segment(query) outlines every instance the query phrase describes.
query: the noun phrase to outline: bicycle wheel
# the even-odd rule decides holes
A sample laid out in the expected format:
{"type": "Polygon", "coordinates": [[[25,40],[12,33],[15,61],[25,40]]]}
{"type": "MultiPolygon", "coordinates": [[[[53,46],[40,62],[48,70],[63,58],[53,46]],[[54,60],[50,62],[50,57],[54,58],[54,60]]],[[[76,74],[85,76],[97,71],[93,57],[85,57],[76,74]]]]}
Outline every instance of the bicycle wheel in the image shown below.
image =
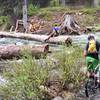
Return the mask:
{"type": "Polygon", "coordinates": [[[86,82],[85,87],[85,93],[86,97],[89,97],[89,92],[88,94],[89,89],[88,88],[88,82],[86,82]]]}
{"type": "Polygon", "coordinates": [[[95,92],[96,94],[95,84],[94,79],[91,79],[87,80],[87,81],[85,85],[85,93],[86,97],[90,97],[89,96],[94,94],[95,92]]]}

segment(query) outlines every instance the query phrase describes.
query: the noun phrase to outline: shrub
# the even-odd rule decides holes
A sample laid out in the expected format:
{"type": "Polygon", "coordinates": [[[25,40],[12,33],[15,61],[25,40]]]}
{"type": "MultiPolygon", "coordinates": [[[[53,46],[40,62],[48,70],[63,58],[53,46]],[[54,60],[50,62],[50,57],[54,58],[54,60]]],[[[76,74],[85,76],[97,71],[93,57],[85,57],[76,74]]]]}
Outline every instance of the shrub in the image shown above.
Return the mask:
{"type": "Polygon", "coordinates": [[[39,6],[37,5],[30,4],[28,7],[28,15],[31,16],[35,14],[37,14],[37,13],[39,10],[39,6]]]}
{"type": "Polygon", "coordinates": [[[8,23],[8,17],[6,16],[0,16],[0,25],[3,25],[4,23],[8,23]]]}
{"type": "Polygon", "coordinates": [[[67,86],[70,82],[71,83],[75,84],[73,85],[79,87],[80,86],[80,82],[81,82],[85,79],[84,75],[83,77],[80,71],[81,67],[84,65],[84,61],[82,59],[82,50],[78,47],[72,47],[68,48],[65,48],[61,50],[63,51],[55,55],[56,59],[58,59],[59,63],[59,67],[61,71],[62,69],[63,75],[63,84],[66,84],[67,82],[67,86]]]}
{"type": "Polygon", "coordinates": [[[38,65],[35,60],[36,59],[32,58],[32,56],[28,54],[24,54],[22,61],[23,62],[19,64],[17,63],[18,64],[14,63],[13,66],[13,70],[8,71],[10,72],[5,72],[4,74],[7,80],[8,78],[9,82],[5,85],[2,88],[1,86],[1,91],[4,95],[4,99],[7,100],[34,100],[32,99],[36,100],[40,100],[41,96],[42,98],[41,90],[39,88],[40,85],[44,83],[46,77],[48,76],[47,73],[48,72],[47,69],[39,66],[38,65]]]}
{"type": "Polygon", "coordinates": [[[50,6],[53,6],[51,7],[55,6],[59,6],[59,0],[51,0],[50,2],[50,6]]]}

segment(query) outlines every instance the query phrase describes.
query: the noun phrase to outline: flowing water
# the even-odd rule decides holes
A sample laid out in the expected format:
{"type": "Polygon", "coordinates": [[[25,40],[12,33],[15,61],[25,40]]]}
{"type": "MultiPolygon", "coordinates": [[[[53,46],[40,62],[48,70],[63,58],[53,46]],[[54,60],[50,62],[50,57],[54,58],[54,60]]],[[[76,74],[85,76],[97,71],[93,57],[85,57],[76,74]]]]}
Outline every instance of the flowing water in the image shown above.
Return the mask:
{"type": "MultiPolygon", "coordinates": [[[[0,45],[11,44],[21,45],[25,44],[29,44],[36,45],[43,44],[43,43],[35,41],[27,40],[20,39],[8,38],[0,38],[0,45]]],[[[89,35],[81,35],[79,36],[71,36],[72,40],[73,40],[73,44],[77,44],[81,47],[84,48],[87,41],[87,36],[89,35]]],[[[52,48],[52,50],[57,51],[55,50],[60,50],[61,49],[59,45],[54,44],[50,44],[50,48],[52,48]]],[[[93,98],[89,100],[100,100],[100,93],[98,94],[93,98]]],[[[95,34],[96,39],[99,41],[100,41],[100,32],[99,32],[95,34]]],[[[0,76],[0,83],[1,85],[6,82],[4,78],[3,80],[3,77],[0,76]]]]}

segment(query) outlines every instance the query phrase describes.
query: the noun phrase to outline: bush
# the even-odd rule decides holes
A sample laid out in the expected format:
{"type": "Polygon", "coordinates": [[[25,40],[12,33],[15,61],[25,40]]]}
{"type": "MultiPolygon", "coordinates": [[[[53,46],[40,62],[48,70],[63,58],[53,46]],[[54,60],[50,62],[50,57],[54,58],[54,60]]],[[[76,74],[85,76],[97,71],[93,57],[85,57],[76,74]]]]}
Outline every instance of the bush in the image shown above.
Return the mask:
{"type": "Polygon", "coordinates": [[[28,6],[28,15],[31,16],[35,14],[37,14],[37,13],[39,10],[39,6],[38,6],[31,4],[28,6]]]}
{"type": "Polygon", "coordinates": [[[79,87],[80,86],[80,82],[81,82],[85,79],[84,75],[83,77],[80,71],[80,70],[84,64],[84,62],[82,58],[82,50],[78,47],[69,47],[71,48],[66,48],[62,49],[62,52],[55,55],[56,59],[58,59],[59,63],[59,67],[61,71],[62,69],[63,75],[63,84],[66,84],[66,82],[68,86],[69,83],[73,83],[76,88],[76,86],[79,87]]]}
{"type": "Polygon", "coordinates": [[[0,16],[0,25],[3,25],[4,23],[8,23],[8,17],[6,16],[0,16]]]}
{"type": "Polygon", "coordinates": [[[52,7],[56,6],[59,6],[59,0],[51,0],[50,2],[50,6],[52,7]]]}
{"type": "Polygon", "coordinates": [[[47,69],[39,66],[36,63],[35,59],[33,59],[31,55],[27,54],[24,54],[24,56],[22,60],[22,63],[20,64],[16,63],[18,64],[14,63],[13,66],[13,70],[8,71],[10,72],[5,72],[5,74],[4,74],[7,80],[8,78],[9,82],[9,84],[8,82],[6,86],[5,84],[2,88],[1,86],[1,91],[4,95],[4,100],[34,100],[32,99],[36,100],[40,100],[41,96],[42,98],[41,90],[39,89],[40,85],[44,83],[46,77],[48,76],[47,73],[48,72],[47,69]]]}

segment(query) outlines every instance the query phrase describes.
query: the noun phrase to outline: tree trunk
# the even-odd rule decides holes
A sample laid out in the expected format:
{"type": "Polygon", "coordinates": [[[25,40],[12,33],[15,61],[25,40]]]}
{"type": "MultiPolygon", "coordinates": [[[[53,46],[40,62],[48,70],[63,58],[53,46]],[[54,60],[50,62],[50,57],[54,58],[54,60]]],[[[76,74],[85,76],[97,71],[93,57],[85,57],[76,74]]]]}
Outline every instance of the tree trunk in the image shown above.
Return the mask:
{"type": "Polygon", "coordinates": [[[94,7],[95,7],[99,6],[100,1],[98,0],[93,0],[94,2],[94,7]]]}
{"type": "Polygon", "coordinates": [[[49,47],[46,43],[45,45],[33,46],[25,45],[21,46],[15,45],[4,45],[0,46],[0,59],[11,59],[15,57],[16,58],[21,58],[19,57],[23,55],[23,52],[27,51],[31,53],[33,55],[31,56],[40,57],[48,53],[49,47]]]}
{"type": "Polygon", "coordinates": [[[66,0],[61,0],[61,3],[64,7],[66,4],[66,0]]]}
{"type": "MultiPolygon", "coordinates": [[[[34,40],[42,42],[46,41],[44,40],[48,38],[48,35],[44,35],[30,34],[20,33],[16,33],[12,34],[8,32],[0,32],[0,36],[3,37],[17,38],[23,39],[34,40]]],[[[55,37],[52,37],[46,42],[50,43],[63,44],[61,43],[65,44],[68,44],[69,46],[72,42],[72,39],[68,36],[59,36],[55,37]]]]}

